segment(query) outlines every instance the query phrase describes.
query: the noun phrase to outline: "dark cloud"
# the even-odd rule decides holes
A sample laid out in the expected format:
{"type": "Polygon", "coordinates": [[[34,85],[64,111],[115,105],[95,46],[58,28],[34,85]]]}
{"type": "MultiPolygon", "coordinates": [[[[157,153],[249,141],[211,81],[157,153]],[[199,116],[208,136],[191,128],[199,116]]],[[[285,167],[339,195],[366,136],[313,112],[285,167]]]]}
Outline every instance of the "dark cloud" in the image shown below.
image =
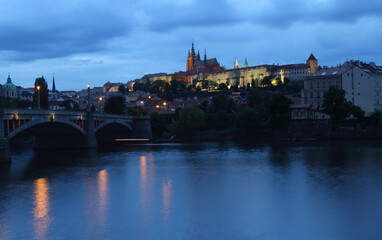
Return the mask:
{"type": "MultiPolygon", "coordinates": [[[[107,41],[116,37],[124,36],[130,30],[131,26],[128,21],[111,10],[106,8],[83,5],[50,11],[42,5],[38,7],[40,11],[34,14],[19,12],[15,12],[16,16],[9,15],[8,21],[1,21],[0,26],[0,31],[2,35],[0,39],[0,51],[7,51],[9,56],[16,60],[28,60],[48,58],[56,58],[78,53],[90,52],[94,52],[104,48],[107,41]]],[[[19,11],[23,10],[21,5],[19,11]]]]}
{"type": "Polygon", "coordinates": [[[164,3],[160,2],[151,4],[146,7],[147,1],[142,3],[141,7],[146,14],[150,17],[149,28],[158,31],[169,31],[177,28],[188,27],[207,27],[223,25],[233,25],[241,23],[248,22],[273,28],[282,28],[289,27],[292,23],[339,22],[345,22],[352,23],[364,17],[368,17],[373,16],[382,17],[382,1],[372,0],[361,1],[349,0],[293,0],[239,1],[211,1],[195,0],[188,3],[180,4],[175,4],[171,2],[164,3]]]}

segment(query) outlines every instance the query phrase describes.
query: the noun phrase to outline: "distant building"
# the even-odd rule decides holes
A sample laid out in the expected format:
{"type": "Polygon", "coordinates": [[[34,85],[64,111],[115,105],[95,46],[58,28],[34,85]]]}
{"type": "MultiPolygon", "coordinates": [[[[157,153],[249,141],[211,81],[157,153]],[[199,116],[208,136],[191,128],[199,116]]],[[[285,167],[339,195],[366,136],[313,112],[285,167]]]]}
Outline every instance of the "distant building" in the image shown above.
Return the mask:
{"type": "Polygon", "coordinates": [[[310,119],[331,119],[331,116],[328,114],[320,112],[318,109],[309,104],[292,104],[291,106],[290,104],[291,119],[294,120],[300,120],[305,119],[303,120],[310,119]]]}
{"type": "Polygon", "coordinates": [[[112,83],[109,81],[103,85],[103,91],[104,93],[109,92],[117,92],[119,91],[119,87],[122,86],[127,87],[127,84],[119,83],[112,83]]]}
{"type": "Polygon", "coordinates": [[[195,53],[194,44],[192,43],[191,53],[190,50],[188,51],[187,64],[186,71],[188,71],[196,69],[202,69],[208,68],[214,71],[219,71],[223,70],[216,58],[208,59],[207,58],[206,49],[204,53],[204,58],[205,59],[201,60],[199,52],[199,50],[197,54],[195,53]]]}
{"type": "Polygon", "coordinates": [[[10,75],[8,75],[7,82],[3,85],[2,90],[2,95],[5,97],[14,98],[18,98],[18,92],[17,87],[14,83],[13,85],[10,75]]]}
{"type": "Polygon", "coordinates": [[[345,96],[347,100],[360,107],[368,114],[372,113],[376,110],[382,110],[381,86],[382,82],[382,68],[372,64],[368,64],[357,61],[350,62],[347,62],[343,65],[339,67],[324,68],[312,75],[305,78],[304,84],[304,88],[301,93],[302,97],[302,102],[305,104],[310,104],[315,107],[321,108],[323,103],[325,93],[326,93],[330,86],[334,86],[344,90],[346,92],[345,96]]]}

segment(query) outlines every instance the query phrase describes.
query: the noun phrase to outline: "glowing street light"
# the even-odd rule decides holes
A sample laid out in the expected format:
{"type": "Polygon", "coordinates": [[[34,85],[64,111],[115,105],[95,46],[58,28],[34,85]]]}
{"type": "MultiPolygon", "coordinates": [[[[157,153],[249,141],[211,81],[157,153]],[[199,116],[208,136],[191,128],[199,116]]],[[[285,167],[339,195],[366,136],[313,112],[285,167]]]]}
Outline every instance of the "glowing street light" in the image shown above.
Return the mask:
{"type": "Polygon", "coordinates": [[[38,84],[36,87],[37,91],[37,95],[38,95],[37,101],[38,109],[40,109],[40,90],[41,88],[38,84]]]}
{"type": "Polygon", "coordinates": [[[100,105],[100,113],[102,113],[102,104],[103,98],[101,97],[99,97],[100,105]]]}
{"type": "Polygon", "coordinates": [[[163,102],[163,105],[166,106],[167,106],[167,102],[163,102]]]}
{"type": "Polygon", "coordinates": [[[88,89],[88,102],[87,111],[90,112],[91,111],[90,106],[90,84],[87,85],[88,89]]]}

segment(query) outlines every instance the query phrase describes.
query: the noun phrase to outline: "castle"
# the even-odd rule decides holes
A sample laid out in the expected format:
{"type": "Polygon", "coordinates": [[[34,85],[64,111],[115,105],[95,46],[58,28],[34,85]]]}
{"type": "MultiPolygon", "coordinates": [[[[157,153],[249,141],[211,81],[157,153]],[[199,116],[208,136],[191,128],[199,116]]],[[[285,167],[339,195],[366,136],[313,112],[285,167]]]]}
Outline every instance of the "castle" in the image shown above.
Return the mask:
{"type": "Polygon", "coordinates": [[[204,54],[204,58],[205,59],[201,60],[199,52],[195,55],[194,43],[192,43],[191,53],[189,49],[188,54],[186,71],[190,71],[196,69],[205,69],[207,68],[212,70],[216,72],[221,71],[222,69],[216,58],[208,59],[206,53],[206,48],[204,54]]]}
{"type": "Polygon", "coordinates": [[[267,76],[273,76],[279,78],[283,84],[286,79],[290,81],[303,81],[305,77],[315,73],[318,69],[318,62],[312,53],[305,63],[282,65],[269,65],[249,66],[246,57],[245,60],[244,65],[241,69],[237,58],[235,58],[233,69],[223,69],[215,58],[207,60],[206,54],[205,52],[204,60],[200,60],[200,54],[195,54],[194,44],[192,43],[191,51],[188,52],[186,78],[186,83],[192,83],[196,81],[206,80],[217,85],[221,83],[225,83],[229,86],[237,85],[241,87],[254,86],[261,86],[262,79],[267,76]]]}
{"type": "Polygon", "coordinates": [[[145,81],[149,81],[164,80],[168,82],[172,80],[180,81],[189,84],[205,80],[209,81],[213,85],[217,85],[224,83],[230,86],[236,85],[240,87],[255,86],[261,86],[262,79],[267,76],[272,76],[280,79],[283,84],[286,79],[292,82],[299,81],[303,81],[305,77],[314,74],[318,69],[318,62],[312,53],[305,63],[282,65],[269,64],[254,66],[249,66],[246,57],[243,67],[240,69],[239,61],[235,58],[233,69],[226,69],[220,65],[216,58],[207,59],[207,54],[205,49],[203,61],[198,50],[197,54],[196,54],[193,41],[191,50],[188,51],[186,71],[182,71],[171,74],[163,74],[144,77],[140,80],[145,81]]]}

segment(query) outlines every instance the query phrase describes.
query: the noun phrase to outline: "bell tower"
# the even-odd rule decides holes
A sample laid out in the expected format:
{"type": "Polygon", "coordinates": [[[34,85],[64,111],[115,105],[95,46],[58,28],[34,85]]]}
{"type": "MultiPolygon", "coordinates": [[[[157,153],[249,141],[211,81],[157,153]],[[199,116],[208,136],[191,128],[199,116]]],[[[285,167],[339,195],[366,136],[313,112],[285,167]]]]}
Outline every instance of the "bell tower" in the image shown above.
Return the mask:
{"type": "Polygon", "coordinates": [[[194,44],[192,41],[192,45],[191,52],[189,50],[188,54],[187,63],[187,67],[186,69],[187,71],[195,69],[195,62],[196,60],[200,60],[200,56],[199,51],[197,55],[195,53],[194,44]]]}

